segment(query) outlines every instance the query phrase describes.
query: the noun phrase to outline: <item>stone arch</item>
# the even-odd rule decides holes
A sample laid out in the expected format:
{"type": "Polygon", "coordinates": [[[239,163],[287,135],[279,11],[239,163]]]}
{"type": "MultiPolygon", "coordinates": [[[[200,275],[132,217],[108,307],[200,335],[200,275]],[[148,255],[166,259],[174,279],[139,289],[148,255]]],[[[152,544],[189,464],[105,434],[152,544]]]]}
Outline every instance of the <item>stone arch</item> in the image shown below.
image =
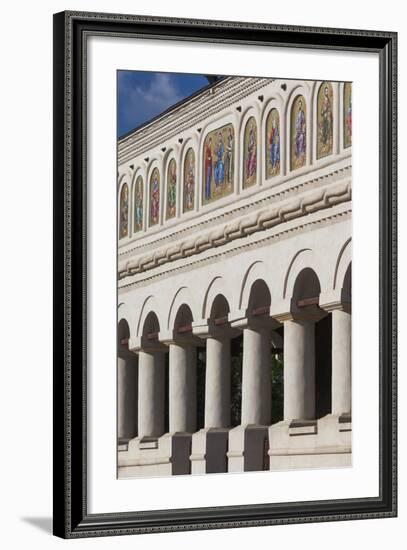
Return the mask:
{"type": "Polygon", "coordinates": [[[171,330],[175,326],[175,322],[176,316],[181,306],[185,304],[190,308],[193,319],[197,319],[199,317],[199,313],[194,299],[189,289],[185,286],[179,288],[176,292],[171,302],[168,314],[167,321],[167,329],[171,330]]]}
{"type": "Polygon", "coordinates": [[[342,297],[344,301],[348,301],[351,302],[352,296],[352,263],[350,262],[346,271],[345,274],[342,287],[342,297]]]}
{"type": "Polygon", "coordinates": [[[317,274],[313,268],[309,267],[304,267],[297,275],[294,283],[292,295],[292,299],[296,305],[298,300],[313,298],[317,296],[321,293],[321,285],[317,274]]]}
{"type": "Polygon", "coordinates": [[[278,174],[276,170],[275,175],[283,175],[285,172],[285,139],[286,131],[284,111],[284,102],[282,96],[277,93],[265,100],[261,114],[259,134],[261,142],[261,177],[264,182],[274,176],[268,175],[267,164],[267,160],[269,152],[269,145],[268,140],[269,138],[268,125],[271,121],[270,117],[271,111],[275,110],[278,114],[279,124],[279,135],[280,145],[279,149],[280,159],[280,164],[278,174]]]}
{"type": "Polygon", "coordinates": [[[337,259],[335,267],[334,278],[332,288],[335,290],[340,290],[343,286],[343,284],[347,270],[351,263],[352,259],[352,240],[350,237],[342,246],[337,259]]]}
{"type": "Polygon", "coordinates": [[[322,81],[315,88],[313,96],[314,112],[315,144],[312,145],[315,149],[315,160],[323,158],[332,154],[334,150],[334,119],[336,112],[336,103],[337,99],[331,81],[322,81]]]}
{"type": "Polygon", "coordinates": [[[129,182],[132,180],[132,170],[131,172],[130,168],[126,168],[118,177],[118,187],[119,193],[120,195],[120,190],[125,180],[129,182]]]}
{"type": "Polygon", "coordinates": [[[321,280],[321,275],[322,271],[319,259],[311,248],[306,248],[298,251],[293,257],[290,263],[285,276],[284,283],[283,298],[288,299],[292,297],[294,293],[294,286],[298,276],[301,271],[306,268],[311,268],[318,276],[318,278],[321,282],[321,287],[326,286],[326,282],[321,280]]]}
{"type": "Polygon", "coordinates": [[[194,318],[192,311],[189,305],[183,302],[178,308],[175,315],[174,319],[174,323],[172,327],[175,333],[184,332],[188,332],[192,331],[192,325],[194,318]]]}
{"type": "Polygon", "coordinates": [[[228,302],[231,308],[234,303],[232,292],[230,286],[226,282],[221,276],[216,276],[210,283],[205,293],[202,308],[202,318],[205,319],[209,318],[213,303],[215,299],[219,294],[223,295],[228,302]]]}
{"type": "Polygon", "coordinates": [[[270,111],[273,107],[275,108],[282,109],[284,101],[280,93],[273,93],[273,95],[267,98],[264,102],[262,107],[261,114],[262,128],[267,117],[270,111]]]}
{"type": "Polygon", "coordinates": [[[136,206],[135,202],[136,184],[138,187],[139,178],[141,178],[143,183],[142,188],[143,192],[142,197],[142,201],[143,225],[142,229],[145,229],[146,213],[145,213],[147,202],[147,193],[146,176],[147,172],[146,167],[141,165],[142,166],[136,166],[132,172],[131,177],[131,187],[130,191],[131,195],[131,220],[130,224],[131,234],[133,234],[141,231],[141,229],[137,229],[137,226],[135,218],[136,216],[136,206]]]}
{"type": "Polygon", "coordinates": [[[302,167],[309,165],[311,162],[312,142],[311,140],[312,134],[310,121],[312,121],[312,106],[310,90],[308,86],[302,85],[296,85],[291,91],[287,100],[285,107],[286,133],[285,149],[287,172],[294,170],[291,162],[292,154],[292,131],[293,109],[299,97],[303,97],[305,104],[306,137],[305,148],[305,162],[302,167]]]}
{"type": "Polygon", "coordinates": [[[141,176],[145,181],[146,175],[146,171],[145,167],[141,166],[136,166],[138,167],[135,167],[131,174],[131,176],[129,180],[131,184],[131,188],[132,194],[133,196],[135,182],[136,182],[139,176],[141,176]]]}
{"type": "Polygon", "coordinates": [[[130,234],[130,211],[131,213],[130,202],[131,200],[129,183],[125,177],[124,179],[119,192],[119,206],[118,225],[119,239],[128,238],[130,234]]]}
{"type": "Polygon", "coordinates": [[[230,311],[230,305],[228,301],[223,294],[217,294],[213,300],[209,315],[209,318],[213,319],[213,320],[226,317],[230,311]]]}
{"type": "Polygon", "coordinates": [[[266,282],[268,280],[267,271],[266,265],[262,261],[258,260],[251,264],[244,275],[241,287],[239,299],[239,309],[246,309],[249,307],[249,303],[251,292],[252,287],[254,283],[258,280],[263,280],[267,286],[271,295],[270,291],[269,286],[266,282]]]}
{"type": "Polygon", "coordinates": [[[158,157],[154,157],[149,159],[148,164],[146,170],[146,179],[150,179],[152,172],[156,166],[161,172],[162,164],[162,163],[158,157]]]}
{"type": "Polygon", "coordinates": [[[195,210],[196,205],[196,200],[199,195],[199,191],[197,188],[197,182],[199,181],[197,177],[197,155],[191,139],[187,142],[189,146],[185,149],[180,166],[180,172],[181,210],[182,214],[195,210]]]}
{"type": "Polygon", "coordinates": [[[275,101],[268,102],[270,106],[266,113],[261,127],[262,147],[262,168],[264,172],[264,179],[267,180],[284,173],[284,152],[281,147],[284,143],[285,129],[284,121],[280,117],[281,109],[275,101]]]}
{"type": "Polygon", "coordinates": [[[130,309],[126,303],[122,302],[118,304],[118,314],[117,318],[118,326],[122,321],[124,322],[128,325],[129,329],[129,338],[133,335],[132,333],[134,329],[134,319],[130,309]]]}
{"type": "MultiPolygon", "coordinates": [[[[271,293],[269,288],[267,284],[264,279],[258,279],[251,285],[248,306],[249,313],[253,314],[257,310],[266,308],[270,308],[271,302],[271,293]]],[[[259,312],[255,313],[259,315],[259,312]]],[[[265,311],[262,312],[265,313],[265,311]]]]}
{"type": "Polygon", "coordinates": [[[154,312],[157,317],[160,326],[162,325],[158,317],[160,311],[158,302],[154,296],[150,294],[144,301],[141,308],[140,314],[137,325],[137,336],[141,337],[142,335],[146,319],[150,312],[154,312]]]}
{"type": "Polygon", "coordinates": [[[151,310],[150,310],[148,314],[146,316],[143,325],[142,330],[142,334],[143,336],[148,338],[151,334],[159,333],[160,331],[160,323],[157,315],[155,311],[151,310]]]}
{"type": "Polygon", "coordinates": [[[235,132],[237,131],[238,125],[236,118],[236,114],[231,111],[229,111],[207,122],[204,122],[199,132],[196,140],[194,143],[197,148],[196,154],[198,164],[203,164],[204,152],[204,146],[207,135],[223,125],[231,124],[233,127],[235,132]]]}
{"type": "Polygon", "coordinates": [[[140,169],[138,171],[133,179],[132,192],[131,194],[132,198],[132,212],[133,212],[131,225],[132,229],[132,233],[136,233],[142,231],[145,226],[145,203],[146,205],[145,196],[146,190],[145,179],[142,174],[140,169]]]}
{"type": "Polygon", "coordinates": [[[165,212],[165,221],[177,217],[177,208],[179,188],[179,164],[175,155],[176,154],[172,154],[167,157],[167,163],[166,161],[163,175],[165,179],[164,181],[164,185],[162,185],[165,196],[164,202],[165,212]]]}
{"type": "Polygon", "coordinates": [[[239,167],[241,185],[243,189],[256,185],[259,181],[259,165],[261,137],[259,131],[260,126],[258,114],[255,109],[249,109],[242,119],[241,128],[239,133],[240,149],[240,169],[239,167]]]}
{"type": "Polygon", "coordinates": [[[202,137],[200,143],[200,169],[202,174],[200,178],[201,184],[199,205],[206,206],[213,203],[233,193],[236,189],[238,177],[237,149],[236,144],[238,137],[236,133],[236,125],[232,114],[226,114],[214,121],[212,121],[201,131],[202,137]],[[221,143],[220,149],[224,149],[223,161],[218,164],[217,151],[219,143],[221,143]],[[215,181],[218,176],[218,186],[215,185],[215,181]],[[210,155],[212,158],[212,162],[207,160],[210,155]],[[229,152],[229,143],[231,151],[229,152]]]}
{"type": "Polygon", "coordinates": [[[196,147],[196,136],[193,134],[184,138],[182,143],[180,146],[179,150],[179,154],[180,162],[182,163],[185,157],[185,155],[187,151],[190,147],[196,147]]]}
{"type": "Polygon", "coordinates": [[[155,165],[151,171],[149,171],[147,182],[148,188],[148,226],[151,227],[160,224],[162,218],[163,200],[163,174],[158,165],[155,165]]]}
{"type": "Polygon", "coordinates": [[[124,340],[128,340],[130,337],[130,330],[129,325],[126,319],[122,318],[121,318],[118,324],[117,331],[118,347],[124,346],[123,341],[124,340]]]}

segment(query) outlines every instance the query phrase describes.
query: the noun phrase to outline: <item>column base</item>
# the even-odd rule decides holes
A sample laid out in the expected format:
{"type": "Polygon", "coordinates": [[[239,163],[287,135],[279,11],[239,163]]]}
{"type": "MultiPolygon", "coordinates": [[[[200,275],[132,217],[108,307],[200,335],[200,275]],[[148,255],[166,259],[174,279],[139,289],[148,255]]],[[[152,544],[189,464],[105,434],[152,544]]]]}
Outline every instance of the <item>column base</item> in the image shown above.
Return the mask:
{"type": "Polygon", "coordinates": [[[270,449],[268,453],[270,458],[270,470],[275,471],[282,470],[299,469],[351,467],[352,463],[351,421],[350,417],[334,415],[330,414],[318,420],[303,420],[283,421],[269,427],[270,449]]]}
{"type": "Polygon", "coordinates": [[[227,467],[228,461],[227,457],[229,428],[204,428],[192,435],[192,450],[190,458],[191,464],[191,474],[223,473],[228,471],[227,467]]]}
{"type": "Polygon", "coordinates": [[[185,475],[190,474],[190,461],[192,434],[188,433],[178,433],[172,434],[168,433],[158,438],[135,438],[129,441],[126,449],[123,448],[118,450],[118,479],[142,477],[161,477],[175,475],[185,475]]]}
{"type": "Polygon", "coordinates": [[[227,454],[228,460],[228,472],[260,471],[269,469],[269,457],[268,453],[269,445],[268,427],[260,425],[241,425],[234,428],[229,431],[229,449],[227,454]]]}

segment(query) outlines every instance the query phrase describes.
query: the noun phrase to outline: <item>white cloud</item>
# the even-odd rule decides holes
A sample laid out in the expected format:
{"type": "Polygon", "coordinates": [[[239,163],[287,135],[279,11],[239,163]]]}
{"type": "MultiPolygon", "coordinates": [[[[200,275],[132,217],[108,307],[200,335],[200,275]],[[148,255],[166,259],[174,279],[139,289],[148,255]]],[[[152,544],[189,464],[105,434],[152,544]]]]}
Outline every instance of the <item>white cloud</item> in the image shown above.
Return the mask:
{"type": "Polygon", "coordinates": [[[121,83],[122,89],[122,93],[121,97],[123,102],[122,111],[130,127],[136,127],[141,121],[147,121],[179,101],[183,97],[172,75],[163,73],[156,73],[147,86],[139,86],[135,87],[127,86],[124,79],[121,83]]]}
{"type": "Polygon", "coordinates": [[[144,89],[139,86],[134,91],[135,95],[137,95],[146,102],[158,106],[163,106],[166,108],[175,103],[181,99],[181,95],[174,80],[170,74],[160,73],[154,74],[154,76],[148,88],[144,89]]]}

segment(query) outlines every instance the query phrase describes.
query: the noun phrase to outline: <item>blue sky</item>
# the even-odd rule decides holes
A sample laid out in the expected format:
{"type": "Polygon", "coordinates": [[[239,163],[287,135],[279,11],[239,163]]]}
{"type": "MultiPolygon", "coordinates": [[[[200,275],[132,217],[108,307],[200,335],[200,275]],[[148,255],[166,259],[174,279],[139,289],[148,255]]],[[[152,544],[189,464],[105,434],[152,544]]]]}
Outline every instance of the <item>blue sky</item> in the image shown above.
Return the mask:
{"type": "Polygon", "coordinates": [[[188,74],[130,71],[118,71],[118,118],[117,131],[119,137],[159,114],[171,106],[209,84],[205,76],[188,74]]]}

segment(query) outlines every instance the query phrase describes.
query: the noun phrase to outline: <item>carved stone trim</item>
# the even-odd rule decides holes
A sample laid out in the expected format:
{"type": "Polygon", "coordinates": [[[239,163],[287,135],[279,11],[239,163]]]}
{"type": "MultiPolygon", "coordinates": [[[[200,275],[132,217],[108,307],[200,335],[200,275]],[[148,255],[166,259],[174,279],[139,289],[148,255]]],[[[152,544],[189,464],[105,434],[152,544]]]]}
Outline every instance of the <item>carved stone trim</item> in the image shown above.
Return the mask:
{"type": "Polygon", "coordinates": [[[234,104],[251,93],[255,92],[269,84],[274,79],[251,77],[228,77],[213,86],[216,91],[215,95],[209,93],[209,89],[204,89],[200,94],[183,103],[169,112],[165,112],[161,116],[125,137],[119,140],[118,149],[118,160],[119,166],[160,144],[165,142],[185,131],[190,130],[212,115],[234,104]]]}
{"type": "Polygon", "coordinates": [[[204,232],[150,253],[127,260],[118,265],[118,275],[119,279],[152,269],[169,262],[194,255],[211,248],[221,246],[234,240],[239,239],[260,231],[268,229],[284,222],[346,202],[351,201],[352,191],[350,182],[342,182],[324,189],[318,189],[303,197],[294,197],[291,201],[279,206],[271,205],[248,215],[220,226],[211,231],[204,232]]]}
{"type": "MultiPolygon", "coordinates": [[[[127,244],[118,247],[119,262],[125,261],[123,257],[135,254],[139,251],[143,251],[148,247],[158,248],[168,242],[173,243],[176,238],[185,238],[187,233],[205,230],[209,223],[213,224],[227,217],[240,216],[246,211],[250,211],[273,201],[282,201],[309,190],[309,188],[318,187],[325,184],[334,185],[338,180],[342,181],[351,176],[351,165],[341,165],[334,168],[329,166],[330,172],[325,171],[305,180],[304,175],[296,176],[295,180],[289,183],[289,180],[281,182],[278,186],[269,189],[268,194],[263,193],[267,191],[266,187],[256,195],[250,197],[250,204],[238,202],[237,199],[243,196],[236,197],[236,202],[226,205],[221,212],[216,210],[205,212],[197,212],[197,217],[190,220],[187,225],[181,224],[168,233],[165,226],[160,226],[159,233],[144,232],[127,244]],[[205,215],[202,219],[204,213],[212,216],[208,219],[205,215]]],[[[309,178],[312,174],[305,174],[309,178]]]]}

